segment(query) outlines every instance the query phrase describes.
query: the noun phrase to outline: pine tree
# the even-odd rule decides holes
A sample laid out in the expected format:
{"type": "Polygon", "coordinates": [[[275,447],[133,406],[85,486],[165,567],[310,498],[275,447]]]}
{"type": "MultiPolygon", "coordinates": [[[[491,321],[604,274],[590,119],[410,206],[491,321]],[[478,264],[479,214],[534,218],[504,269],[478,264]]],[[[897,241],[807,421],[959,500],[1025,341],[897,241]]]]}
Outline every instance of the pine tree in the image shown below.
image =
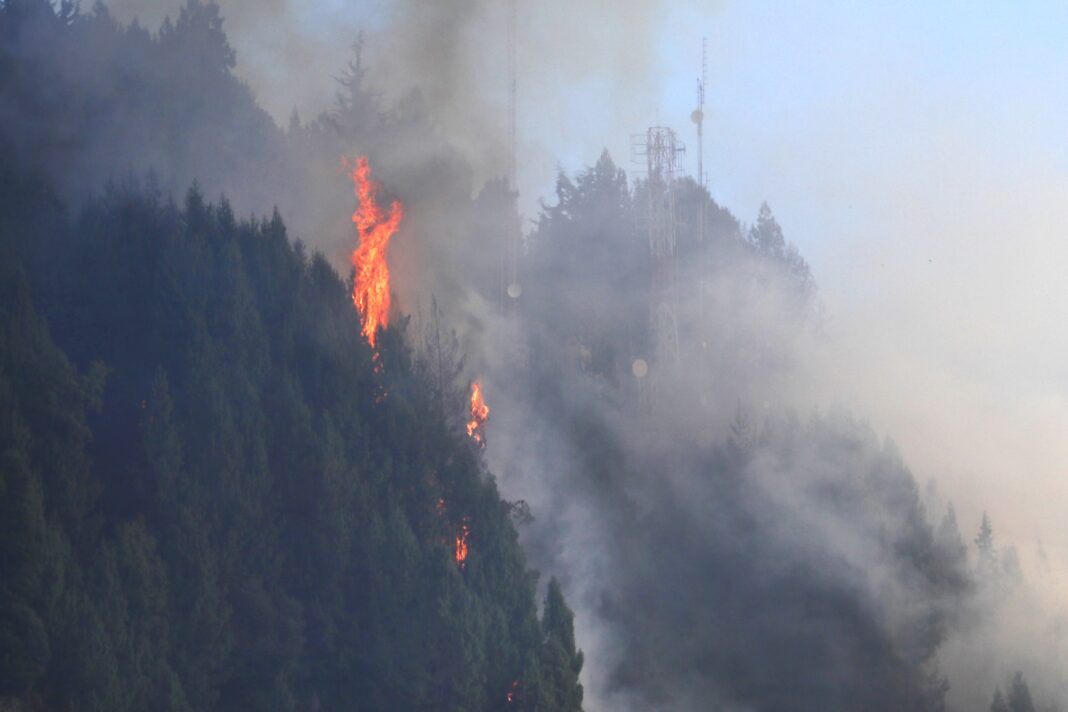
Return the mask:
{"type": "Polygon", "coordinates": [[[978,556],[978,569],[980,576],[990,579],[997,573],[997,552],[995,548],[992,526],[988,515],[985,511],[982,516],[980,527],[974,542],[977,548],[978,556]]]}
{"type": "Polygon", "coordinates": [[[1035,712],[1035,708],[1027,685],[1021,672],[1016,672],[1012,679],[1008,702],[1010,712],[1035,712]]]}
{"type": "Polygon", "coordinates": [[[749,241],[760,252],[771,257],[780,258],[784,256],[786,249],[786,241],[782,229],[773,215],[770,208],[766,202],[762,202],[759,211],[756,224],[749,229],[749,241]]]}
{"type": "Polygon", "coordinates": [[[580,712],[583,698],[583,689],[578,680],[584,662],[583,653],[575,649],[573,614],[566,604],[558,581],[554,578],[549,581],[543,612],[542,627],[545,640],[542,664],[542,674],[552,694],[552,708],[572,712],[580,712]]]}
{"type": "Polygon", "coordinates": [[[966,553],[966,548],[961,535],[953,505],[949,503],[935,533],[936,542],[943,552],[953,558],[962,558],[966,553]]]}

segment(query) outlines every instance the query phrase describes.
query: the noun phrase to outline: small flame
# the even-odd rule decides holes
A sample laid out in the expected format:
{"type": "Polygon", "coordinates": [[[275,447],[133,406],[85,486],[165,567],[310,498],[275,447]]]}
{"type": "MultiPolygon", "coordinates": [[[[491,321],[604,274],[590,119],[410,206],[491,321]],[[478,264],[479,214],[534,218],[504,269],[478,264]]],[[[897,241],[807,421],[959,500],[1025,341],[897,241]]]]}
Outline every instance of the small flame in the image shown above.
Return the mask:
{"type": "Polygon", "coordinates": [[[470,533],[470,528],[468,520],[465,516],[461,523],[461,528],[460,532],[455,538],[455,545],[454,554],[459,569],[464,571],[469,550],[469,546],[468,541],[470,533]]]}
{"type": "Polygon", "coordinates": [[[513,703],[519,686],[519,681],[514,679],[509,690],[506,694],[506,699],[509,704],[513,703]]]}
{"type": "Polygon", "coordinates": [[[349,167],[354,185],[354,192],[360,204],[352,216],[360,241],[351,258],[355,274],[353,284],[352,299],[363,321],[362,332],[372,347],[376,344],[377,330],[388,325],[390,302],[389,270],[386,257],[389,243],[403,217],[403,205],[394,200],[387,215],[376,201],[378,186],[371,178],[371,171],[367,157],[360,157],[349,167]]]}
{"type": "Polygon", "coordinates": [[[480,382],[474,381],[471,386],[470,409],[470,414],[471,418],[468,422],[466,427],[468,436],[472,438],[476,444],[482,446],[485,442],[484,434],[483,430],[489,414],[490,410],[484,399],[480,382]]]}

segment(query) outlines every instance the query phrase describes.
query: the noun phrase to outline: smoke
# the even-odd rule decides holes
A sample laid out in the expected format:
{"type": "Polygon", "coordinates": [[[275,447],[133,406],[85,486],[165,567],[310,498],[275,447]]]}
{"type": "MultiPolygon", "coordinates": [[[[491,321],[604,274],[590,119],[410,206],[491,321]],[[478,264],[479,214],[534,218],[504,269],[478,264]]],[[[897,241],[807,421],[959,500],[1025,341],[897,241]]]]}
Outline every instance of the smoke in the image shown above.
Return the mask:
{"type": "MultiPolygon", "coordinates": [[[[307,120],[330,108],[339,89],[335,80],[360,41],[371,84],[390,103],[416,89],[431,110],[435,124],[464,155],[480,180],[507,173],[510,163],[508,3],[485,0],[364,0],[357,2],[306,3],[286,1],[219,0],[227,33],[238,54],[237,70],[278,124],[285,125],[294,109],[307,120]]],[[[624,155],[628,133],[645,125],[661,104],[657,78],[665,68],[656,47],[671,33],[661,25],[669,10],[660,0],[585,0],[579,3],[557,0],[534,3],[516,2],[517,146],[524,209],[535,211],[537,197],[549,188],[561,160],[577,169],[588,158],[590,146],[611,145],[616,155],[624,155]],[[608,127],[628,127],[621,136],[612,137],[608,127]]],[[[168,16],[175,17],[184,0],[116,0],[107,5],[119,20],[137,19],[152,29],[168,16]]]]}
{"type": "MultiPolygon", "coordinates": [[[[522,370],[534,372],[528,391],[508,368],[486,389],[501,398],[490,426],[490,453],[507,492],[528,499],[537,519],[527,537],[535,562],[562,571],[579,613],[580,636],[592,667],[586,680],[592,709],[703,709],[714,703],[728,709],[921,709],[933,707],[939,688],[932,658],[956,597],[966,589],[961,560],[939,553],[912,480],[897,454],[863,426],[843,416],[798,419],[790,410],[812,405],[802,390],[788,386],[804,372],[802,360],[813,339],[811,317],[799,312],[797,274],[742,249],[736,226],[725,220],[711,238],[718,246],[714,268],[682,271],[680,316],[700,319],[693,329],[716,346],[684,352],[680,369],[656,362],[655,398],[647,407],[629,387],[607,385],[643,351],[640,339],[615,367],[602,353],[620,345],[604,346],[582,315],[590,303],[602,323],[635,308],[588,252],[551,261],[528,288],[560,295],[522,370]]],[[[590,213],[613,213],[610,188],[592,192],[590,213]]],[[[598,240],[596,219],[566,238],[598,240]]]]}

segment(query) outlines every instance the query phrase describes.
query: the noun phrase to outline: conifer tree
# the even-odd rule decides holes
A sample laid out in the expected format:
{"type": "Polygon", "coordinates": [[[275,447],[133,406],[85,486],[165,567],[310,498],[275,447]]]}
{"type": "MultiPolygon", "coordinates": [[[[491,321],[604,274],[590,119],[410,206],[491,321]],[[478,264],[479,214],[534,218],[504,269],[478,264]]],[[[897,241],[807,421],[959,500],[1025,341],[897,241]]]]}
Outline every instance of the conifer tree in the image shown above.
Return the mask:
{"type": "Polygon", "coordinates": [[[988,514],[984,511],[978,532],[974,542],[977,548],[978,558],[978,570],[980,575],[987,578],[993,577],[997,570],[997,552],[995,546],[992,526],[988,514]]]}

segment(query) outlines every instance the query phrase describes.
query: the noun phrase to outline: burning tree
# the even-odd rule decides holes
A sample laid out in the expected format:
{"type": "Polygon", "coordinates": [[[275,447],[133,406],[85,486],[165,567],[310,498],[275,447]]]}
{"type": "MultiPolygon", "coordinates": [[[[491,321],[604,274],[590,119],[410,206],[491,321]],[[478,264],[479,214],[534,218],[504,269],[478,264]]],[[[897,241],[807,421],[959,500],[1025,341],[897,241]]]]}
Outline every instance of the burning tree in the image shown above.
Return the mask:
{"type": "Polygon", "coordinates": [[[354,192],[360,204],[351,217],[359,236],[359,244],[351,256],[354,272],[352,295],[353,302],[361,316],[363,326],[362,331],[371,346],[375,347],[378,328],[387,326],[391,302],[387,252],[389,243],[403,217],[403,206],[400,201],[394,200],[387,214],[378,204],[376,198],[378,186],[371,178],[371,169],[367,157],[359,157],[351,164],[351,175],[354,185],[354,192]]]}
{"type": "Polygon", "coordinates": [[[481,385],[478,381],[474,381],[471,386],[470,407],[470,419],[467,424],[466,428],[468,436],[479,446],[485,446],[484,426],[488,418],[490,410],[484,399],[481,385]]]}

